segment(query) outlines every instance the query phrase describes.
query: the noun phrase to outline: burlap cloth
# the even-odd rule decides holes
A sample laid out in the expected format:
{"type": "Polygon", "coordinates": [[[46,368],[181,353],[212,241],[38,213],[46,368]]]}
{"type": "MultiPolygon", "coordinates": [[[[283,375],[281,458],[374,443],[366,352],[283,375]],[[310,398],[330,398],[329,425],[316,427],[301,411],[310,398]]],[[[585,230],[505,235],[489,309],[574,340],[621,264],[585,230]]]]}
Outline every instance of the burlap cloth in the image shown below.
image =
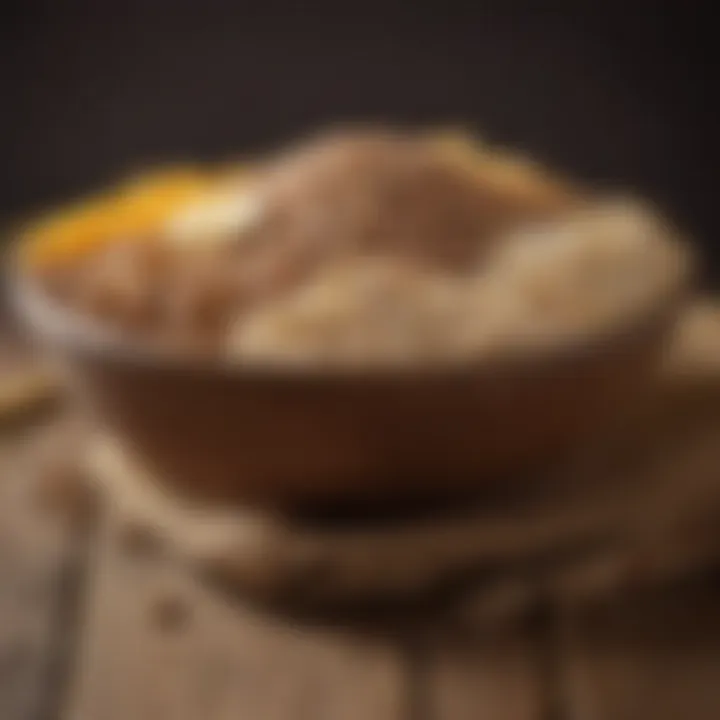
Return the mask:
{"type": "Polygon", "coordinates": [[[572,602],[606,597],[616,592],[671,581],[710,566],[720,558],[720,310],[710,302],[699,302],[686,312],[654,397],[612,434],[582,452],[575,463],[555,471],[561,482],[539,479],[544,490],[455,513],[383,523],[335,523],[216,508],[201,508],[165,491],[127,457],[111,438],[96,436],[90,445],[89,466],[105,494],[127,546],[160,551],[234,585],[253,597],[303,608],[317,608],[379,601],[436,600],[467,613],[494,616],[527,607],[540,596],[572,602]]]}

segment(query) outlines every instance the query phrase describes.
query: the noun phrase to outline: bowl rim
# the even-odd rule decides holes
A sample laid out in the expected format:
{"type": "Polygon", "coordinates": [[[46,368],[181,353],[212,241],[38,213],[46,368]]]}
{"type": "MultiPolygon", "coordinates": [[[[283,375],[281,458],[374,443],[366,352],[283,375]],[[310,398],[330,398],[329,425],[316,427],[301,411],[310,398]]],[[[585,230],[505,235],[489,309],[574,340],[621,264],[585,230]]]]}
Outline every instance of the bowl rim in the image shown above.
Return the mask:
{"type": "Polygon", "coordinates": [[[490,355],[450,361],[362,366],[350,364],[288,363],[183,353],[119,336],[104,324],[63,305],[49,296],[28,268],[22,268],[14,255],[10,264],[9,282],[10,300],[20,318],[38,338],[64,350],[139,368],[227,377],[297,381],[348,381],[367,380],[415,382],[442,379],[451,380],[486,375],[490,377],[536,375],[580,362],[589,355],[610,354],[639,340],[653,337],[671,325],[690,288],[685,275],[663,300],[644,310],[629,314],[613,325],[587,329],[562,339],[553,339],[524,348],[508,348],[490,355]]]}

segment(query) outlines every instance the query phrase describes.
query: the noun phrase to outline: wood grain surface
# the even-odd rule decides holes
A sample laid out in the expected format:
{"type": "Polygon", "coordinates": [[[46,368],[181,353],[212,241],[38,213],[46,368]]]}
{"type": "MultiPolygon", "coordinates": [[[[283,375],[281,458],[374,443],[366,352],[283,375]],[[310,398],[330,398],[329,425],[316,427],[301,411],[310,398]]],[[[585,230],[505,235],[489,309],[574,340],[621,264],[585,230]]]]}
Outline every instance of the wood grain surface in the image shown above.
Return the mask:
{"type": "Polygon", "coordinates": [[[642,717],[657,720],[713,720],[720,715],[720,585],[711,582],[683,587],[665,593],[639,596],[620,605],[595,608],[593,612],[570,610],[563,613],[559,637],[561,647],[567,717],[582,720],[637,720],[642,717]]]}
{"type": "MultiPolygon", "coordinates": [[[[720,715],[720,631],[717,582],[707,572],[696,580],[675,571],[708,568],[716,547],[717,506],[709,502],[712,476],[701,453],[697,466],[686,464],[685,484],[697,491],[690,550],[648,535],[646,561],[668,586],[599,597],[575,596],[513,572],[501,573],[491,590],[466,598],[464,613],[420,618],[402,613],[354,622],[273,614],[199,578],[160,545],[129,537],[118,506],[106,502],[95,530],[92,523],[63,522],[47,508],[67,501],[59,456],[67,459],[83,430],[67,420],[5,431],[0,440],[0,717],[15,720],[62,718],[66,720],[220,720],[365,720],[636,720],[712,719],[720,715]],[[513,607],[523,608],[525,620],[518,622],[513,607]],[[49,467],[55,468],[55,482],[47,483],[49,467]]],[[[692,424],[702,406],[703,427],[717,415],[717,404],[707,382],[712,363],[703,362],[687,377],[699,391],[669,436],[692,424]]],[[[598,566],[558,574],[557,583],[583,588],[608,569],[598,566]]],[[[673,495],[648,496],[648,513],[673,527],[673,495]]],[[[702,335],[703,358],[716,357],[706,329],[690,332],[686,349],[702,335]]],[[[695,325],[709,322],[707,312],[695,325]]]]}
{"type": "Polygon", "coordinates": [[[59,430],[50,426],[3,433],[0,439],[0,716],[5,720],[24,720],[51,718],[63,693],[72,649],[77,600],[82,576],[82,549],[73,526],[45,513],[38,484],[43,473],[40,446],[59,430]]]}
{"type": "Polygon", "coordinates": [[[56,386],[46,367],[10,326],[6,308],[0,305],[0,717],[4,720],[40,720],[53,717],[62,697],[70,667],[77,599],[81,589],[83,545],[77,524],[49,510],[46,490],[54,472],[63,470],[57,463],[69,448],[75,425],[58,413],[53,413],[56,386]]]}
{"type": "Polygon", "coordinates": [[[88,623],[81,654],[78,682],[67,718],[74,720],[150,720],[155,718],[279,720],[289,716],[321,720],[394,720],[407,717],[408,683],[401,646],[390,630],[386,636],[358,634],[341,627],[307,627],[265,614],[201,585],[171,563],[155,557],[140,559],[127,554],[110,512],[98,548],[88,623]]]}

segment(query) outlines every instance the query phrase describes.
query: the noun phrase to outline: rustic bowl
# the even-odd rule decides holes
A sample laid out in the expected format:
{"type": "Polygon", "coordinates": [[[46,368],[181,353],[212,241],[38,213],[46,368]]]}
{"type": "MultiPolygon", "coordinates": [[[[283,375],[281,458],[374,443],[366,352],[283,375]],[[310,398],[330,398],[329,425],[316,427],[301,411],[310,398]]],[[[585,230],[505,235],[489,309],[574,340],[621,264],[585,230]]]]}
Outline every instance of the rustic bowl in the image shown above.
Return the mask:
{"type": "Polygon", "coordinates": [[[406,502],[429,497],[460,497],[558,459],[613,421],[648,388],[676,313],[677,301],[616,331],[541,354],[510,360],[442,370],[407,372],[301,372],[207,362],[160,354],[100,335],[81,318],[57,306],[26,276],[16,282],[16,304],[33,333],[63,361],[80,399],[87,401],[98,417],[158,479],[192,498],[290,508],[309,505],[406,502]]]}

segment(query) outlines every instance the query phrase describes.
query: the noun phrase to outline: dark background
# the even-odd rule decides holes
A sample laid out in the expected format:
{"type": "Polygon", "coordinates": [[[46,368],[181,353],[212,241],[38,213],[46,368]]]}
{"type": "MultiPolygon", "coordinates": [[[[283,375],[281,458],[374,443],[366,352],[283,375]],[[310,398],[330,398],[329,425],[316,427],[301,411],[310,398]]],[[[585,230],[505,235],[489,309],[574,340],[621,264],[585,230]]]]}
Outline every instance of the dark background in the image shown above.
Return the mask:
{"type": "Polygon", "coordinates": [[[711,15],[695,3],[572,3],[563,11],[544,3],[476,3],[455,11],[440,5],[333,6],[325,12],[309,3],[285,4],[174,0],[96,2],[15,2],[3,11],[0,50],[2,80],[0,216],[13,219],[43,204],[61,200],[146,163],[197,157],[209,158],[263,148],[315,126],[348,119],[468,123],[495,141],[513,144],[583,178],[630,187],[659,202],[699,240],[715,277],[720,278],[720,246],[715,240],[717,142],[711,15]]]}

